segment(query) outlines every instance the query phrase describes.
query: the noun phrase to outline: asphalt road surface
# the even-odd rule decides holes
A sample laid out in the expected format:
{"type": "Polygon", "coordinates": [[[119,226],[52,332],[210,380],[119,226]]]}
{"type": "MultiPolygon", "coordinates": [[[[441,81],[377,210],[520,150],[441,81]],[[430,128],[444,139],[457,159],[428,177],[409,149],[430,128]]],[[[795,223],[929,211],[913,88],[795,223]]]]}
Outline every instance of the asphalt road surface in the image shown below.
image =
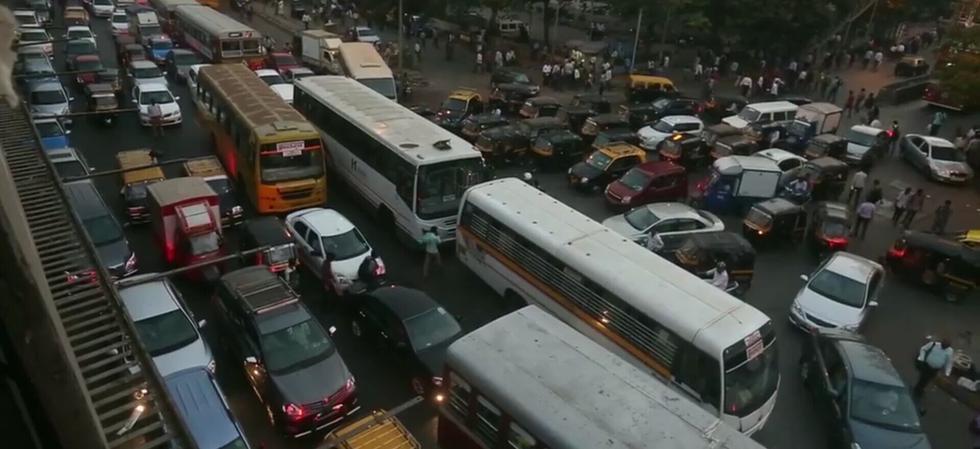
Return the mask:
{"type": "MultiPolygon", "coordinates": [[[[819,262],[802,248],[789,246],[759,251],[754,282],[745,299],[773,318],[779,339],[781,382],[776,409],[768,424],[755,438],[770,448],[812,449],[826,447],[820,420],[800,383],[797,365],[802,335],[785,318],[793,297],[801,284],[798,275],[810,272],[819,262]]],[[[327,206],[339,210],[356,224],[385,259],[393,282],[424,289],[452,313],[462,316],[462,326],[470,331],[500,316],[506,309],[492,291],[451,257],[446,257],[444,267],[427,281],[420,281],[421,254],[406,248],[376,224],[343,187],[332,183],[327,206]]],[[[980,304],[975,298],[953,306],[916,287],[893,277],[887,279],[880,298],[881,305],[872,315],[864,333],[889,354],[907,382],[914,382],[913,356],[926,335],[956,335],[976,328],[980,304]]],[[[114,154],[120,150],[151,147],[163,153],[162,159],[211,155],[210,138],[197,120],[196,113],[185,86],[176,86],[184,118],[183,125],[166,129],[166,136],[154,139],[149,131],[140,127],[134,114],[124,115],[111,129],[78,117],[70,139],[96,171],[116,168],[114,154]]],[[[410,382],[385,353],[352,338],[348,319],[326,300],[307,275],[301,288],[304,300],[326,327],[334,324],[339,330],[335,337],[339,350],[356,377],[362,406],[367,410],[392,407],[412,397],[410,382]]],[[[210,326],[204,331],[218,358],[218,379],[255,448],[313,447],[322,435],[292,441],[275,433],[268,423],[266,413],[239,372],[242,361],[231,360],[210,326]]],[[[928,183],[901,161],[889,161],[875,168],[871,177],[882,179],[884,184],[924,186],[932,193],[931,205],[941,198],[951,198],[957,207],[953,221],[958,227],[976,226],[977,197],[975,187],[949,187],[928,183]]],[[[924,422],[934,448],[967,447],[969,411],[935,388],[926,394],[924,422]]],[[[598,220],[608,216],[600,196],[578,193],[568,189],[563,172],[539,174],[544,190],[598,220]]],[[[166,271],[162,255],[146,227],[128,227],[126,232],[138,256],[140,272],[166,271]]],[[[874,259],[882,254],[898,233],[883,216],[873,222],[867,239],[852,245],[852,251],[874,259]]],[[[406,411],[402,419],[425,447],[435,448],[435,410],[427,404],[406,411]]],[[[214,322],[209,302],[210,288],[174,280],[198,317],[214,322]]],[[[882,117],[901,116],[904,124],[920,129],[925,127],[926,115],[917,105],[903,109],[884,108],[882,117]]],[[[121,214],[123,210],[119,195],[120,183],[118,176],[105,176],[95,180],[105,199],[121,214]]],[[[102,18],[92,22],[104,61],[115,61],[109,24],[102,18]]],[[[466,76],[450,67],[435,75],[447,77],[466,76]]],[[[229,231],[226,250],[231,251],[236,243],[235,231],[229,231]]],[[[81,94],[75,90],[75,110],[85,109],[81,94]]],[[[427,101],[434,105],[446,94],[433,91],[427,101]]],[[[179,176],[179,166],[165,167],[168,176],[179,176]]],[[[737,230],[738,218],[725,217],[730,227],[737,230]]],[[[927,216],[914,224],[920,228],[927,226],[927,216]]],[[[888,187],[885,198],[892,197],[896,190],[888,187]]]]}

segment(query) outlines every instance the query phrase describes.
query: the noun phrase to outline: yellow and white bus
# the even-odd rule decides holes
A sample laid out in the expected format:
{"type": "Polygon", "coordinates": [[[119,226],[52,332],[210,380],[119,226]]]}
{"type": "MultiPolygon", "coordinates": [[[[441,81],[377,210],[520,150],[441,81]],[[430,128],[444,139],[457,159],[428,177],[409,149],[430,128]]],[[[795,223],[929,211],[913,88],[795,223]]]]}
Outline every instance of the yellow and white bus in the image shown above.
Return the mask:
{"type": "Polygon", "coordinates": [[[775,335],[772,322],[765,314],[680,268],[517,178],[506,178],[477,185],[464,193],[459,215],[456,248],[458,259],[511,304],[536,304],[629,361],[679,388],[697,403],[747,435],[761,429],[773,410],[780,381],[775,335]]]}
{"type": "Polygon", "coordinates": [[[364,42],[340,43],[339,50],[339,58],[346,75],[371,88],[391,100],[397,101],[397,92],[395,80],[392,72],[373,44],[364,42]]]}
{"type": "Polygon", "coordinates": [[[328,166],[363,198],[379,221],[402,232],[417,242],[425,230],[436,227],[441,240],[450,241],[456,237],[456,214],[463,192],[471,186],[483,181],[487,173],[481,155],[470,143],[352,79],[340,76],[311,76],[295,81],[294,106],[318,128],[329,150],[328,166]]]}
{"type": "Polygon", "coordinates": [[[248,197],[259,213],[282,213],[307,207],[322,206],[326,200],[326,181],[323,146],[317,129],[294,109],[287,104],[252,71],[242,64],[220,64],[201,67],[196,88],[196,103],[213,135],[215,150],[230,176],[239,181],[248,197]]]}
{"type": "Polygon", "coordinates": [[[245,62],[251,69],[263,68],[265,51],[262,45],[262,34],[250,27],[241,23],[214,9],[203,5],[177,5],[173,14],[173,28],[176,40],[186,46],[192,48],[201,54],[212,64],[245,62]]]}

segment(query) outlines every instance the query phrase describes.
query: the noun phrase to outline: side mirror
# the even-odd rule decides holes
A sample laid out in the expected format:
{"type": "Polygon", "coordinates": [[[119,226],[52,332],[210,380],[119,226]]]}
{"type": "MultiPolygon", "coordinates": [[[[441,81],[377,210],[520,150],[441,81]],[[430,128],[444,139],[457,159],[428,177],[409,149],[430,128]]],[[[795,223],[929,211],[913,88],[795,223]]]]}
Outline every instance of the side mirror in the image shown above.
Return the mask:
{"type": "Polygon", "coordinates": [[[207,322],[207,320],[206,319],[202,319],[198,321],[197,324],[199,328],[203,328],[206,326],[207,322]]]}
{"type": "Polygon", "coordinates": [[[809,279],[808,275],[804,274],[801,274],[800,277],[801,280],[808,283],[809,279]]]}
{"type": "Polygon", "coordinates": [[[176,96],[174,97],[175,101],[179,101],[181,98],[180,96],[176,96]]]}
{"type": "Polygon", "coordinates": [[[337,330],[336,326],[330,326],[328,329],[328,331],[329,335],[333,336],[337,331],[337,330]]]}
{"type": "Polygon", "coordinates": [[[873,300],[868,303],[869,307],[878,307],[879,305],[880,304],[876,301],[873,300]]]}
{"type": "Polygon", "coordinates": [[[250,364],[257,364],[258,362],[257,358],[253,356],[249,356],[245,358],[245,363],[250,364]]]}

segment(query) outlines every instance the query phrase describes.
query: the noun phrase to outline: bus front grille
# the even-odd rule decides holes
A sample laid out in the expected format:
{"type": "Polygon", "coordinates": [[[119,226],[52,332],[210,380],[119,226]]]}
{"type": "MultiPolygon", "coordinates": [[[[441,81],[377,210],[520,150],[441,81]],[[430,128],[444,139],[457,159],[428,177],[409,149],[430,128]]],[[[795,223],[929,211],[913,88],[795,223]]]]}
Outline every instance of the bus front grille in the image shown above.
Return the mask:
{"type": "Polygon", "coordinates": [[[314,190],[312,186],[307,188],[293,189],[286,190],[280,189],[279,192],[281,196],[284,200],[295,200],[307,198],[312,195],[314,190]]]}

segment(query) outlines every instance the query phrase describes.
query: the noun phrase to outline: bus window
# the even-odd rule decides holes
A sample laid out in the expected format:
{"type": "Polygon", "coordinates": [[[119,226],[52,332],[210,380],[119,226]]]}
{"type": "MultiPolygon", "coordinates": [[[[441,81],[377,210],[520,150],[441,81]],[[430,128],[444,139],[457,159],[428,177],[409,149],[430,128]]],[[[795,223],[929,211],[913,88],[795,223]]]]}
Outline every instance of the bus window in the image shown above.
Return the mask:
{"type": "MultiPolygon", "coordinates": [[[[267,184],[292,180],[318,177],[323,175],[322,151],[317,150],[305,150],[301,149],[293,153],[289,151],[278,151],[276,145],[268,144],[262,147],[260,165],[262,182],[267,184]]],[[[320,144],[314,141],[304,143],[307,147],[320,144]]]]}
{"type": "Polygon", "coordinates": [[[418,176],[418,194],[417,215],[423,219],[439,218],[453,215],[457,212],[460,198],[467,188],[483,181],[484,172],[481,159],[466,159],[437,164],[420,166],[418,176]]]}
{"type": "Polygon", "coordinates": [[[255,39],[247,39],[242,41],[242,46],[245,53],[252,54],[259,54],[262,52],[259,40],[255,39]]]}
{"type": "Polygon", "coordinates": [[[234,56],[238,55],[241,51],[241,41],[235,40],[222,40],[221,43],[222,56],[234,56]]]}

